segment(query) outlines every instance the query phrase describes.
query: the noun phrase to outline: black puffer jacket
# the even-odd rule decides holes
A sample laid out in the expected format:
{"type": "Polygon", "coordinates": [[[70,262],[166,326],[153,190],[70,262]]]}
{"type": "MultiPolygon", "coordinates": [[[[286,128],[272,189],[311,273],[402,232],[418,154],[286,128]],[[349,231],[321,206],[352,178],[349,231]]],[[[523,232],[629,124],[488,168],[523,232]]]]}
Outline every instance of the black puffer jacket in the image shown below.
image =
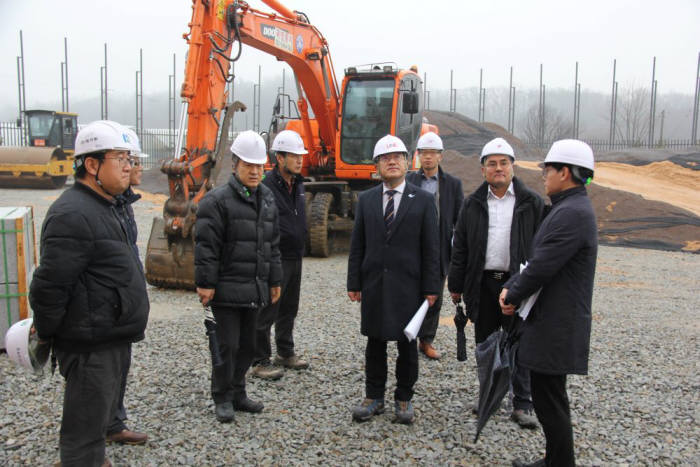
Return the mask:
{"type": "Polygon", "coordinates": [[[263,183],[273,191],[279,215],[280,247],[281,258],[287,260],[299,260],[304,256],[305,240],[307,233],[307,226],[305,208],[305,190],[302,176],[295,176],[292,192],[288,190],[286,182],[279,172],[278,167],[266,173],[263,183]]]}
{"type": "Polygon", "coordinates": [[[118,215],[116,203],[104,198],[79,181],[74,186],[64,191],[49,209],[42,227],[41,240],[41,260],[31,282],[29,299],[34,313],[34,323],[40,338],[53,340],[55,346],[73,351],[89,351],[107,348],[119,343],[134,342],[143,339],[149,312],[149,304],[144,277],[139,260],[127,239],[127,227],[118,215]]]}
{"type": "Polygon", "coordinates": [[[123,194],[115,197],[115,200],[121,216],[127,226],[127,236],[137,257],[139,256],[137,243],[138,235],[138,229],[132,205],[142,197],[140,194],[135,193],[130,186],[123,194]]]}
{"type": "Polygon", "coordinates": [[[218,187],[206,194],[199,204],[195,229],[195,282],[197,287],[216,289],[211,305],[238,308],[256,308],[263,307],[270,303],[269,288],[281,284],[282,275],[279,246],[278,214],[273,193],[262,183],[252,194],[232,175],[227,184],[218,187]]]}
{"type": "MultiPolygon", "coordinates": [[[[485,182],[464,201],[455,230],[448,285],[449,292],[462,293],[465,305],[469,311],[473,322],[478,320],[481,280],[484,268],[489,226],[487,197],[489,185],[485,182]]],[[[511,273],[518,271],[520,264],[525,262],[531,250],[532,240],[542,218],[544,203],[542,198],[514,177],[513,184],[515,195],[515,203],[510,232],[510,261],[509,268],[511,273]]]]}

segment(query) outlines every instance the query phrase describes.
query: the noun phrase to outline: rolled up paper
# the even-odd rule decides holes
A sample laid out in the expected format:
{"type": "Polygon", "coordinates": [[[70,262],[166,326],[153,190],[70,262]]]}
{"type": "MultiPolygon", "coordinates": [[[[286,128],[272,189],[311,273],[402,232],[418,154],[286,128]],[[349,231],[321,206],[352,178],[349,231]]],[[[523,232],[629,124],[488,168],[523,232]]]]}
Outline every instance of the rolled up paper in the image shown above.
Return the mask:
{"type": "Polygon", "coordinates": [[[429,306],[427,298],[421,305],[408,324],[404,329],[404,333],[407,338],[409,342],[415,340],[419,332],[429,306]]]}

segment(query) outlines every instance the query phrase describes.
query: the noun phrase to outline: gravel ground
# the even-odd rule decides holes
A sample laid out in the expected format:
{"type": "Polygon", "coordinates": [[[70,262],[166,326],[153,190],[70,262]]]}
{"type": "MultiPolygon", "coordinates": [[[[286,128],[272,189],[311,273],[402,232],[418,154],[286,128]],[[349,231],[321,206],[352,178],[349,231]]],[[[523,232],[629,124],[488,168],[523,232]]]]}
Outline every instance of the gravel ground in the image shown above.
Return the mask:
{"type": "MultiPolygon", "coordinates": [[[[292,465],[384,464],[508,465],[514,456],[534,460],[544,453],[544,437],[540,431],[521,430],[509,420],[505,407],[490,420],[477,443],[472,442],[477,420],[468,411],[478,392],[473,353],[464,364],[455,360],[455,329],[450,325],[453,308],[446,301],[435,345],[445,354],[437,363],[420,358],[420,375],[414,400],[417,416],[414,426],[393,425],[390,411],[364,424],[352,423],[349,408],[363,398],[363,356],[365,340],[359,333],[359,307],[348,300],[345,293],[346,255],[339,254],[327,259],[307,258],[304,264],[301,305],[295,332],[298,351],[312,362],[309,371],[287,371],[281,381],[271,382],[249,379],[248,394],[266,404],[262,414],[237,413],[235,422],[226,426],[215,422],[209,391],[209,360],[200,307],[193,293],[150,288],[151,314],[146,340],[135,345],[126,402],[130,427],[151,435],[146,447],[108,446],[107,453],[115,465],[229,465],[233,464],[292,465]]],[[[577,460],[581,465],[700,465],[700,370],[700,323],[697,318],[700,255],[601,246],[596,277],[590,375],[569,377],[569,385],[577,460]]],[[[46,465],[57,461],[63,382],[58,373],[38,378],[22,373],[3,353],[0,358],[0,465],[46,465]]],[[[1,205],[35,205],[38,231],[46,209],[59,192],[37,190],[0,190],[1,205]]],[[[143,256],[152,217],[160,212],[160,206],[144,200],[135,206],[140,228],[140,247],[143,256]]],[[[394,379],[391,363],[387,399],[391,404],[394,379]]],[[[474,347],[473,332],[467,327],[467,344],[471,354],[474,347]]],[[[390,345],[390,363],[396,358],[395,348],[390,345]]]]}

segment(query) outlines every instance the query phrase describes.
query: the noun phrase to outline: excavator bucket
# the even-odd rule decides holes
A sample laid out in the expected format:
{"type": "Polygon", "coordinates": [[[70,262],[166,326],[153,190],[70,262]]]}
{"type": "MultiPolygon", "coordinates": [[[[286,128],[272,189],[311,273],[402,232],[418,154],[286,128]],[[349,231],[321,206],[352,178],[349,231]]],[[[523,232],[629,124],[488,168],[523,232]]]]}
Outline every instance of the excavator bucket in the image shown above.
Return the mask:
{"type": "Polygon", "coordinates": [[[0,147],[0,187],[49,189],[60,188],[64,185],[68,176],[72,174],[72,158],[68,157],[62,149],[57,147],[0,147]]]}
{"type": "Polygon", "coordinates": [[[170,241],[164,230],[165,222],[163,218],[154,218],[147,247],[146,262],[146,278],[148,283],[157,287],[181,289],[195,290],[194,277],[194,246],[192,238],[183,239],[181,238],[176,241],[170,241]]]}

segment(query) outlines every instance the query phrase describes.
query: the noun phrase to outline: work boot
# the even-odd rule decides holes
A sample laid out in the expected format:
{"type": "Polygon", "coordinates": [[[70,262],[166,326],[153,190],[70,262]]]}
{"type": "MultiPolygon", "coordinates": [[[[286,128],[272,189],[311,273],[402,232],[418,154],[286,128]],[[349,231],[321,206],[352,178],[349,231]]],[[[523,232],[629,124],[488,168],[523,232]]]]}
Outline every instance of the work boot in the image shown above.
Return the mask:
{"type": "Polygon", "coordinates": [[[233,402],[233,408],[238,411],[253,413],[258,413],[262,411],[264,407],[263,403],[251,400],[247,396],[243,398],[233,402]]]}
{"type": "Polygon", "coordinates": [[[412,424],[414,420],[414,412],[413,407],[410,401],[401,401],[397,400],[395,403],[395,422],[402,424],[412,424]]]}
{"type": "Polygon", "coordinates": [[[422,353],[427,357],[434,360],[440,360],[441,356],[440,352],[434,347],[431,342],[427,342],[421,339],[419,344],[419,348],[422,353]]]}
{"type": "Polygon", "coordinates": [[[537,418],[533,415],[531,410],[516,409],[511,412],[510,419],[518,424],[522,428],[535,429],[538,427],[538,423],[537,418]]]}
{"type": "Polygon", "coordinates": [[[287,368],[296,370],[305,369],[309,367],[308,361],[304,360],[297,355],[293,355],[289,357],[282,357],[278,355],[275,357],[274,362],[277,365],[283,366],[287,368]]]}
{"type": "Polygon", "coordinates": [[[269,361],[267,361],[256,364],[251,371],[252,376],[257,378],[269,380],[278,380],[283,376],[284,372],[281,368],[276,368],[271,365],[269,361]]]}
{"type": "Polygon", "coordinates": [[[361,403],[352,409],[352,415],[354,421],[362,422],[370,420],[372,416],[384,413],[385,407],[384,399],[375,399],[365,398],[361,403]]]}
{"type": "Polygon", "coordinates": [[[142,433],[136,432],[126,429],[116,433],[108,434],[105,441],[112,443],[116,443],[130,445],[144,445],[148,439],[148,435],[142,433]]]}
{"type": "Polygon", "coordinates": [[[215,414],[218,421],[222,423],[231,423],[234,419],[234,411],[233,406],[231,402],[225,402],[221,403],[215,403],[215,414]]]}

